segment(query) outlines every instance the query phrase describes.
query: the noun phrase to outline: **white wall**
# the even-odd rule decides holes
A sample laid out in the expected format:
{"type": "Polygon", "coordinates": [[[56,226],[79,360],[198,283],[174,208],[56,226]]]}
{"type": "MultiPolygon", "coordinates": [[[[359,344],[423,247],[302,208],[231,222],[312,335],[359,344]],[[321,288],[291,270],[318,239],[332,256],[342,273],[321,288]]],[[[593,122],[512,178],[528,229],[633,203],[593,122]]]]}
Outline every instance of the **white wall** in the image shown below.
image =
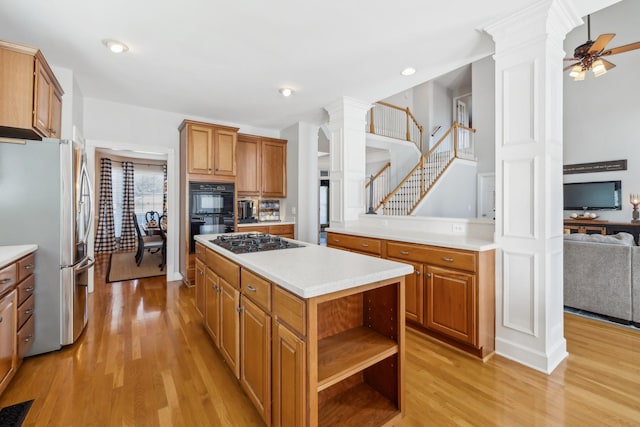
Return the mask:
{"type": "MultiPolygon", "coordinates": [[[[622,180],[622,211],[598,211],[601,219],[626,222],[632,219],[632,207],[628,201],[630,192],[640,193],[640,138],[638,134],[640,115],[638,70],[640,70],[640,49],[607,57],[617,67],[596,79],[590,71],[584,81],[573,81],[565,71],[564,80],[564,164],[586,163],[613,160],[627,159],[627,171],[564,175],[564,182],[583,182],[613,180],[622,180]]],[[[591,33],[593,40],[601,33],[616,33],[616,37],[606,46],[610,48],[639,41],[638,18],[640,14],[640,2],[636,0],[625,0],[591,15],[591,33]]],[[[586,23],[568,34],[563,45],[568,56],[572,56],[573,49],[587,40],[586,23]]],[[[572,212],[563,212],[567,216],[572,212]]]]}
{"type": "Polygon", "coordinates": [[[298,164],[299,148],[299,124],[297,123],[281,131],[280,138],[287,140],[287,199],[281,203],[281,216],[284,216],[286,221],[295,221],[295,236],[299,236],[299,225],[297,219],[298,193],[298,181],[299,169],[298,164]],[[292,213],[292,208],[296,208],[296,213],[292,213]]]}
{"type": "Polygon", "coordinates": [[[453,218],[474,218],[476,214],[476,166],[475,162],[457,159],[450,166],[438,182],[437,182],[414,212],[415,216],[453,218]],[[451,190],[455,187],[455,191],[451,190]]]}
{"type": "Polygon", "coordinates": [[[476,151],[478,173],[486,173],[495,172],[495,64],[493,58],[490,56],[472,63],[472,79],[473,95],[472,100],[473,122],[473,127],[477,130],[474,136],[476,151]]]}

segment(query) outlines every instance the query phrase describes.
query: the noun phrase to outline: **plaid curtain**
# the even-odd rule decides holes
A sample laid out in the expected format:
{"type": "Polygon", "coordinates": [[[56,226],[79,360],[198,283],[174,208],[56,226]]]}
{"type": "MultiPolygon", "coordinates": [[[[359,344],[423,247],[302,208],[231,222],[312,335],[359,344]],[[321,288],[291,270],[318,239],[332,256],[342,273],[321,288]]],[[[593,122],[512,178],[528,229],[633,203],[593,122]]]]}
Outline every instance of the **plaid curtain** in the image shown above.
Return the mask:
{"type": "Polygon", "coordinates": [[[163,164],[163,209],[162,216],[163,214],[166,219],[167,215],[167,164],[163,164]]]}
{"type": "Polygon", "coordinates": [[[122,228],[120,242],[120,249],[123,250],[134,249],[137,241],[135,227],[132,216],[135,212],[134,207],[134,167],[132,162],[125,162],[122,163],[123,173],[123,200],[122,223],[122,228]]]}
{"type": "Polygon", "coordinates": [[[98,217],[98,222],[95,243],[95,253],[110,253],[116,251],[116,243],[114,222],[113,207],[112,178],[112,172],[111,159],[105,158],[101,159],[100,181],[99,194],[98,217]]]}

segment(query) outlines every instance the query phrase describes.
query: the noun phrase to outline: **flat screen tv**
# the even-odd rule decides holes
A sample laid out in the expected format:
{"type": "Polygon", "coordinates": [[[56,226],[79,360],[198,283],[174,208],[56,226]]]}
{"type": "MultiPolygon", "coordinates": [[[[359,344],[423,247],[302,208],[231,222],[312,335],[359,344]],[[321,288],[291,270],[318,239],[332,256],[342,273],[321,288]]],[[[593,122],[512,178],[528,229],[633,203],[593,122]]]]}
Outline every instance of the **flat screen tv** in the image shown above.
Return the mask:
{"type": "Polygon", "coordinates": [[[621,210],[621,181],[603,181],[601,182],[565,183],[563,188],[564,198],[564,210],[621,210]]]}

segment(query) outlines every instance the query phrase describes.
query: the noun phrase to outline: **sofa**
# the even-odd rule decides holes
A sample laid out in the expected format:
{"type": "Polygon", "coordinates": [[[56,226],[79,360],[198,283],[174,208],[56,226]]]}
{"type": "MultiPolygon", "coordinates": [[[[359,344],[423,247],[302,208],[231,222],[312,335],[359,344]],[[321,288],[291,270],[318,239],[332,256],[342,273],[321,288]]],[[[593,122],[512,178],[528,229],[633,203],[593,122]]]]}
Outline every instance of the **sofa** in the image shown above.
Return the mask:
{"type": "Polygon", "coordinates": [[[632,235],[627,233],[620,233],[613,235],[585,234],[564,234],[564,306],[600,314],[627,324],[633,322],[640,324],[640,247],[636,245],[632,235]]]}

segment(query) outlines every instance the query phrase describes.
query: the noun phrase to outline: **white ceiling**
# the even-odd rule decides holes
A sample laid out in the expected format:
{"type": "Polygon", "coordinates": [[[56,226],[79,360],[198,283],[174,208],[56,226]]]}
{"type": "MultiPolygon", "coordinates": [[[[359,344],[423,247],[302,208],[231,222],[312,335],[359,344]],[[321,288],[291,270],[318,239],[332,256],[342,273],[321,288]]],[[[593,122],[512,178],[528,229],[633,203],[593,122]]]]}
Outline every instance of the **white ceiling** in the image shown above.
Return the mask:
{"type": "MultiPolygon", "coordinates": [[[[539,0],[450,0],[445,2],[368,0],[364,1],[326,0],[319,2],[288,0],[252,0],[230,1],[206,0],[164,0],[146,1],[114,0],[107,2],[79,0],[0,0],[0,38],[40,48],[50,64],[72,70],[84,96],[265,128],[281,129],[301,120],[320,121],[324,114],[322,107],[345,95],[371,102],[387,97],[490,54],[494,48],[491,37],[475,29],[534,3],[539,0]],[[128,43],[131,51],[120,55],[111,54],[100,42],[108,37],[128,43]],[[297,91],[291,98],[282,98],[277,90],[285,85],[297,91]],[[419,70],[411,77],[402,77],[399,72],[409,65],[419,70]]],[[[581,0],[586,7],[616,0],[581,0]]]]}

